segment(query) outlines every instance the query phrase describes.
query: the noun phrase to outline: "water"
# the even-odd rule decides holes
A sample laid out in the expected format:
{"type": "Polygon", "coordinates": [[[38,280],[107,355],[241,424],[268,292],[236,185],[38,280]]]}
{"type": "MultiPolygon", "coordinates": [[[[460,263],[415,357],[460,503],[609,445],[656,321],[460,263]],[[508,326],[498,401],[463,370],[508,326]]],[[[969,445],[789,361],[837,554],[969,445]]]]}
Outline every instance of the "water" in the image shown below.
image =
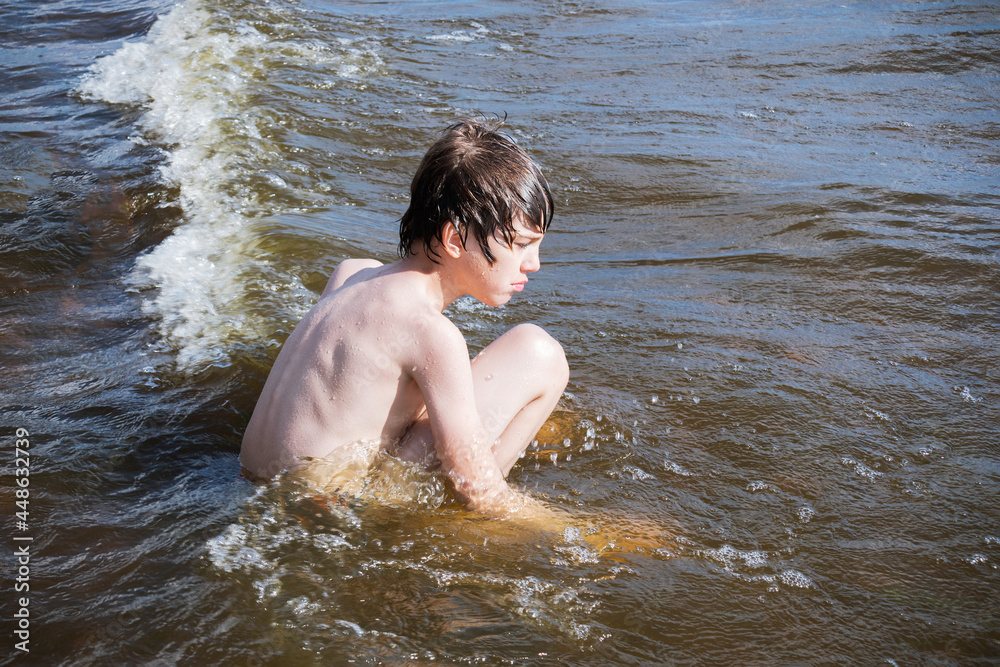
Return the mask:
{"type": "Polygon", "coordinates": [[[999,659],[1000,536],[998,439],[1000,287],[998,75],[1000,22],[996,3],[468,2],[418,3],[63,1],[0,4],[0,260],[3,457],[3,662],[38,664],[543,664],[802,663],[985,664],[999,659]],[[277,349],[343,257],[392,258],[410,176],[435,133],[457,115],[506,112],[509,131],[545,168],[559,206],[532,288],[500,310],[460,301],[449,312],[476,350],[516,322],[536,321],[564,343],[573,373],[567,395],[545,433],[510,476],[513,484],[576,518],[574,526],[544,533],[477,519],[453,505],[438,480],[387,460],[343,499],[302,478],[257,487],[239,476],[239,439],[277,349]],[[15,551],[31,537],[30,654],[15,649],[15,551]],[[30,513],[26,530],[17,525],[14,433],[30,432],[30,513]]]}

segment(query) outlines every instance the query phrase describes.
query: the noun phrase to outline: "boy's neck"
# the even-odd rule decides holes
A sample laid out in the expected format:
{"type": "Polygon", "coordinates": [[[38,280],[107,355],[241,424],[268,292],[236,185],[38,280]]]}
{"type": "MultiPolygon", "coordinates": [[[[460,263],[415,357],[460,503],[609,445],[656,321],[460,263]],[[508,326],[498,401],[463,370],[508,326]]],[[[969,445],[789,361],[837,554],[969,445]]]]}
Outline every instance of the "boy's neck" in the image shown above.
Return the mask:
{"type": "Polygon", "coordinates": [[[428,300],[436,309],[442,311],[465,293],[456,283],[453,272],[448,270],[451,258],[447,256],[440,256],[432,259],[424,248],[419,248],[396,264],[401,271],[412,272],[419,275],[428,300]]]}

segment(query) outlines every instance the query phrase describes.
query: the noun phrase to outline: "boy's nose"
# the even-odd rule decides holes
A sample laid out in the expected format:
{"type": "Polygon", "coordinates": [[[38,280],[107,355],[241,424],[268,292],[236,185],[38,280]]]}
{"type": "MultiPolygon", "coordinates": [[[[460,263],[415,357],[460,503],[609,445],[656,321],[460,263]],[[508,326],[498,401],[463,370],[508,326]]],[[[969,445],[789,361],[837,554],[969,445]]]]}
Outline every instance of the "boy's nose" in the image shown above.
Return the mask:
{"type": "Polygon", "coordinates": [[[537,247],[525,257],[521,267],[523,271],[527,273],[532,272],[537,272],[540,268],[540,262],[539,253],[537,247]]]}

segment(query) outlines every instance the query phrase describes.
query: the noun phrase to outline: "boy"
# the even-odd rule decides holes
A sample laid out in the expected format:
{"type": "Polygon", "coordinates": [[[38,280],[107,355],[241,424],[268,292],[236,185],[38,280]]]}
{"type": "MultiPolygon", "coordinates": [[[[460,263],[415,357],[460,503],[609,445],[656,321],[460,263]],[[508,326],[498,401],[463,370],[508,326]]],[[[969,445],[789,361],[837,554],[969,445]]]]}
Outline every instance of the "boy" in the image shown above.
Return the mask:
{"type": "Polygon", "coordinates": [[[440,465],[460,499],[471,509],[500,517],[528,509],[532,504],[506,484],[506,475],[556,405],[568,380],[568,368],[561,345],[539,327],[524,323],[506,332],[471,361],[462,333],[441,312],[456,299],[467,294],[490,306],[502,305],[526,286],[529,274],[539,269],[539,246],[555,210],[548,186],[537,165],[507,135],[474,120],[462,120],[449,127],[425,155],[411,184],[411,203],[400,222],[399,261],[385,266],[375,260],[349,259],[338,265],[320,299],[288,339],[271,370],[242,442],[241,463],[252,476],[268,478],[308,457],[336,460],[340,452],[362,445],[372,457],[380,450],[433,469],[440,465]]]}

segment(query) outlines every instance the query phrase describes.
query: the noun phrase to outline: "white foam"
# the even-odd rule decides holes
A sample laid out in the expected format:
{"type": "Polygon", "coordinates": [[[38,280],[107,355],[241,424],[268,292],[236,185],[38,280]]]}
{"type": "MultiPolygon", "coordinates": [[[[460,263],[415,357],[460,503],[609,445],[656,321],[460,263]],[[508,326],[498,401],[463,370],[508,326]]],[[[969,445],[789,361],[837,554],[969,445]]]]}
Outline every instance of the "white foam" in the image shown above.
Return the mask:
{"type": "Polygon", "coordinates": [[[673,461],[667,456],[664,461],[664,466],[668,471],[681,476],[692,476],[695,474],[673,461]]]}
{"type": "MultiPolygon", "coordinates": [[[[357,48],[281,41],[248,25],[232,25],[219,9],[201,0],[186,0],[158,19],[142,42],[129,43],[93,65],[77,89],[85,99],[140,106],[145,111],[138,123],[144,135],[136,143],[151,140],[165,149],[166,159],[161,169],[164,182],[177,190],[183,220],[170,237],[138,259],[131,278],[133,286],[146,293],[145,311],[158,319],[161,336],[183,370],[196,370],[209,364],[228,364],[232,338],[257,339],[262,335],[248,318],[242,298],[249,290],[246,277],[268,272],[267,261],[254,253],[253,221],[276,212],[272,194],[291,188],[279,172],[287,167],[280,147],[267,138],[274,121],[253,104],[255,89],[265,86],[269,60],[278,52],[284,59],[297,58],[308,64],[323,64],[322,70],[339,69],[341,77],[356,78],[381,61],[368,57],[357,48]]],[[[284,300],[294,302],[315,300],[293,274],[269,277],[289,291],[284,300]]]]}
{"type": "Polygon", "coordinates": [[[258,212],[251,196],[231,186],[240,162],[260,162],[260,153],[269,150],[258,128],[260,120],[243,102],[248,74],[244,69],[252,64],[244,55],[258,49],[266,38],[255,30],[228,34],[212,28],[212,16],[196,2],[183,2],[156,22],[143,42],[127,44],[114,54],[97,61],[78,89],[86,98],[144,106],[145,112],[139,125],[151,138],[168,148],[167,159],[161,170],[165,182],[178,188],[185,221],[172,236],[138,260],[132,282],[141,289],[155,286],[159,291],[145,302],[147,314],[161,317],[160,333],[177,351],[181,368],[227,360],[222,338],[227,329],[245,326],[239,315],[226,312],[225,306],[242,294],[238,279],[242,249],[247,242],[247,220],[258,212]]]}
{"type": "Polygon", "coordinates": [[[634,465],[627,465],[622,468],[625,472],[632,476],[632,479],[638,481],[643,481],[655,479],[654,475],[651,474],[634,465]]]}
{"type": "Polygon", "coordinates": [[[447,34],[432,35],[427,38],[433,41],[456,42],[466,43],[471,42],[475,39],[474,35],[466,31],[453,31],[447,34]]]}
{"type": "Polygon", "coordinates": [[[472,25],[475,31],[461,30],[455,30],[445,34],[429,35],[427,39],[440,42],[467,43],[476,39],[490,34],[490,31],[483,25],[473,22],[472,25]]]}
{"type": "Polygon", "coordinates": [[[865,411],[869,416],[869,418],[873,418],[877,419],[881,421],[891,421],[888,415],[880,411],[870,407],[866,405],[867,406],[863,406],[865,411]]]}
{"type": "Polygon", "coordinates": [[[848,457],[843,457],[840,462],[846,466],[854,466],[855,473],[873,482],[882,477],[883,473],[875,470],[862,463],[848,457]]]}
{"type": "Polygon", "coordinates": [[[801,588],[813,588],[813,582],[806,576],[798,571],[789,569],[782,572],[780,576],[780,581],[786,585],[801,588]]]}
{"type": "Polygon", "coordinates": [[[752,493],[761,492],[769,492],[776,493],[780,492],[778,488],[768,483],[759,480],[757,481],[753,481],[748,484],[746,488],[747,491],[752,493]]]}
{"type": "Polygon", "coordinates": [[[231,572],[235,570],[266,570],[268,566],[267,561],[258,550],[246,544],[248,536],[246,529],[240,525],[230,525],[222,534],[209,540],[206,545],[209,557],[214,565],[225,572],[231,572]]]}
{"type": "Polygon", "coordinates": [[[705,549],[701,553],[708,558],[724,565],[726,569],[731,571],[733,567],[738,561],[742,561],[743,565],[750,568],[755,569],[763,567],[767,564],[767,554],[761,551],[741,551],[729,545],[724,545],[717,549],[705,549]]]}
{"type": "Polygon", "coordinates": [[[982,399],[973,396],[971,392],[967,386],[960,387],[962,388],[955,387],[955,390],[959,392],[962,399],[967,402],[976,403],[980,403],[982,399]]]}

